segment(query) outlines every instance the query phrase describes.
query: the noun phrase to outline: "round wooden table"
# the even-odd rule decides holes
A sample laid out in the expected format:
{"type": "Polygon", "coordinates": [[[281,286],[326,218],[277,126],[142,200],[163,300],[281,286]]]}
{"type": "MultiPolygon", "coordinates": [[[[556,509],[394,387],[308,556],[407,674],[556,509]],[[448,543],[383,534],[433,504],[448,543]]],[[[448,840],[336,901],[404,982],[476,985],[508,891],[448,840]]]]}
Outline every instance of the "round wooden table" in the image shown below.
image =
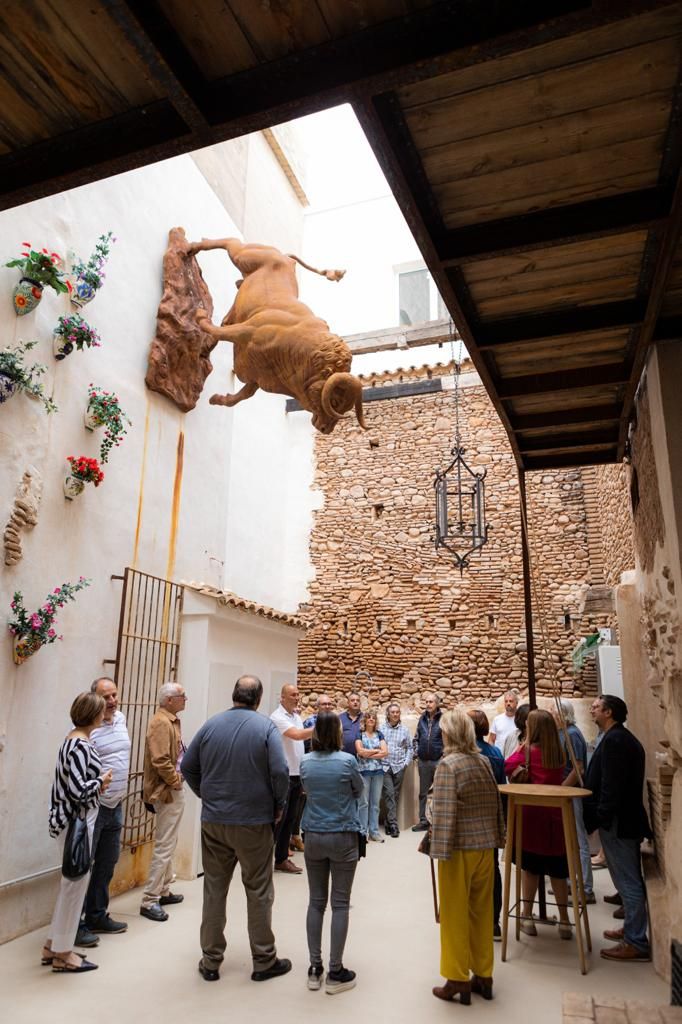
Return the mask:
{"type": "Polygon", "coordinates": [[[516,875],[514,915],[516,920],[515,935],[517,942],[520,938],[521,908],[521,861],[523,820],[522,807],[537,806],[561,809],[563,828],[571,890],[570,900],[573,910],[581,974],[587,974],[586,950],[591,951],[591,941],[573,804],[573,799],[589,796],[592,791],[582,788],[551,785],[519,784],[500,784],[499,789],[508,801],[507,829],[503,899],[502,945],[501,958],[506,961],[508,930],[510,911],[509,905],[512,859],[512,850],[515,850],[516,875]]]}

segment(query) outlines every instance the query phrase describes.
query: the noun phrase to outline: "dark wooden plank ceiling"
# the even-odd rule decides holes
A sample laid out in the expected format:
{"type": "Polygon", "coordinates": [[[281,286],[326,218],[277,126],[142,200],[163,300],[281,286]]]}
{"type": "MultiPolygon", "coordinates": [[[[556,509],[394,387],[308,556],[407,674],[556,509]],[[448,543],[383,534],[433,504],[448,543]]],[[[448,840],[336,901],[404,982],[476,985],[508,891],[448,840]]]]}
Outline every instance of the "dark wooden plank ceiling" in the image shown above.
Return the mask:
{"type": "Polygon", "coordinates": [[[616,461],[624,456],[634,396],[650,341],[682,337],[680,66],[682,3],[636,0],[587,3],[582,0],[449,0],[279,0],[265,5],[247,0],[8,0],[0,7],[0,204],[2,208],[272,125],[339,102],[352,101],[506,429],[519,466],[526,469],[616,461]]]}

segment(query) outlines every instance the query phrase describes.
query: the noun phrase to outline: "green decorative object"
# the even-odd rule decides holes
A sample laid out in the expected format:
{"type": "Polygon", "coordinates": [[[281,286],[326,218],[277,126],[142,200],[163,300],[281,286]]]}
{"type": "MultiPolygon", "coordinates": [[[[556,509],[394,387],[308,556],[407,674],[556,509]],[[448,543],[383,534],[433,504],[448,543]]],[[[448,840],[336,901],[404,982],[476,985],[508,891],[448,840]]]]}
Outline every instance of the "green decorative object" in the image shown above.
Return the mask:
{"type": "Polygon", "coordinates": [[[102,286],[106,275],[102,269],[109,256],[110,246],[117,240],[113,236],[113,232],[109,231],[99,237],[94,251],[87,262],[79,259],[73,263],[71,272],[74,279],[71,300],[72,305],[79,308],[91,301],[102,286]]]}
{"type": "Polygon", "coordinates": [[[22,274],[20,281],[13,291],[13,302],[16,315],[20,316],[25,315],[35,309],[42,297],[44,286],[50,287],[58,293],[72,291],[72,286],[64,277],[61,256],[55,252],[50,253],[44,248],[40,251],[32,249],[30,242],[22,244],[26,247],[20,256],[7,262],[4,266],[20,269],[22,274]]]}
{"type": "Polygon", "coordinates": [[[64,606],[67,601],[73,601],[79,591],[90,585],[91,581],[81,576],[76,584],[64,583],[48,595],[42,607],[31,614],[26,611],[21,591],[15,592],[11,605],[12,615],[8,622],[8,629],[15,638],[13,657],[16,664],[20,665],[43,646],[64,638],[57,635],[54,625],[58,609],[64,606]]]}
{"type": "Polygon", "coordinates": [[[30,397],[41,401],[47,413],[56,412],[57,407],[50,397],[45,396],[43,383],[38,380],[46,371],[46,367],[42,364],[36,363],[29,367],[25,365],[24,357],[27,352],[34,348],[37,342],[21,342],[13,349],[9,347],[0,350],[0,405],[17,391],[22,391],[30,397]]]}

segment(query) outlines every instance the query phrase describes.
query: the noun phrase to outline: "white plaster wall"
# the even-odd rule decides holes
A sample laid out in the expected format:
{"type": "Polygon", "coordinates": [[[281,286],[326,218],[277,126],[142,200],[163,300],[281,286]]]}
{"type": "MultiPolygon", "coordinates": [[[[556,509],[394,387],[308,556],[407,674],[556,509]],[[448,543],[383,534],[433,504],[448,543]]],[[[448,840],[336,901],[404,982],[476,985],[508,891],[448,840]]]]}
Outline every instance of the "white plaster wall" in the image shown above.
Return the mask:
{"type": "MultiPolygon", "coordinates": [[[[302,631],[265,618],[220,604],[214,599],[188,590],[185,595],[182,623],[182,641],[179,666],[179,675],[191,696],[183,717],[183,735],[186,744],[207,718],[232,705],[231,696],[236,678],[245,673],[257,675],[263,683],[264,693],[260,711],[268,716],[278,702],[279,690],[285,681],[295,682],[297,675],[297,644],[302,631]]],[[[175,861],[175,870],[182,877],[195,877],[200,867],[200,803],[187,788],[185,808],[175,861]]]]}
{"type": "MultiPolygon", "coordinates": [[[[43,475],[44,489],[39,524],[24,536],[24,559],[12,568],[0,567],[0,626],[6,619],[13,590],[21,589],[28,609],[36,608],[54,586],[82,575],[93,578],[92,586],[61,612],[58,625],[65,640],[43,649],[19,669],[12,664],[10,634],[0,627],[0,883],[54,866],[57,849],[47,833],[47,805],[57,748],[69,727],[69,704],[115,654],[121,584],[109,579],[129,565],[157,575],[231,585],[224,571],[229,520],[242,523],[238,540],[242,568],[237,579],[241,596],[292,608],[293,594],[304,595],[309,566],[304,512],[297,526],[283,528],[290,492],[312,479],[312,460],[294,456],[298,469],[295,481],[282,472],[273,474],[258,524],[264,534],[278,538],[263,558],[261,535],[252,528],[250,479],[268,476],[270,460],[285,465],[288,442],[283,400],[272,399],[253,409],[226,410],[208,406],[208,397],[231,379],[231,347],[222,343],[213,352],[214,371],[195,410],[183,416],[170,401],[145,389],[144,378],[162,284],[161,268],[169,227],[183,225],[189,237],[239,235],[238,229],[191,157],[183,156],[0,214],[1,262],[19,253],[23,240],[65,254],[70,248],[87,257],[99,234],[111,228],[118,239],[108,264],[106,285],[82,314],[102,334],[102,348],[72,354],[59,364],[52,357],[51,333],[59,315],[71,311],[67,298],[47,290],[36,312],[16,319],[10,298],[19,272],[0,268],[0,324],[2,344],[38,338],[35,359],[48,365],[47,386],[61,410],[49,419],[36,404],[20,394],[0,408],[0,512],[3,530],[24,468],[32,463],[43,475]],[[89,485],[79,499],[68,504],[61,493],[67,454],[98,455],[99,437],[84,430],[82,420],[89,381],[117,392],[134,425],[120,448],[113,451],[100,488],[89,485]],[[172,522],[174,485],[180,495],[178,522],[172,522]],[[286,551],[287,581],[283,580],[284,546],[294,543],[299,549],[286,551]],[[177,448],[184,437],[184,460],[180,467],[177,448]]],[[[237,272],[221,252],[202,254],[199,259],[215,301],[214,321],[218,322],[232,303],[237,272]]],[[[282,185],[270,179],[268,203],[282,185]]],[[[292,222],[292,240],[299,238],[301,221],[292,222]]]]}

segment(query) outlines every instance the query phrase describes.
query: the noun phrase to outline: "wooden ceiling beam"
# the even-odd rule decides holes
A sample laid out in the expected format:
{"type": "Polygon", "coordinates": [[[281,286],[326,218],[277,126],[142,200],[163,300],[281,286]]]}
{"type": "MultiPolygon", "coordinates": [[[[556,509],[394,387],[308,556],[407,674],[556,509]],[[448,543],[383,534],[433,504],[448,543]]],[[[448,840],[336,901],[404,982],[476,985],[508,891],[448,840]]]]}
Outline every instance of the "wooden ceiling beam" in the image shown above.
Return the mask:
{"type": "Polygon", "coordinates": [[[476,341],[480,351],[489,351],[512,344],[536,340],[577,335],[584,333],[637,326],[643,322],[646,310],[646,302],[640,298],[529,315],[524,317],[484,321],[476,328],[476,341]]]}
{"type": "Polygon", "coordinates": [[[615,235],[650,228],[669,216],[674,192],[668,185],[651,188],[491,222],[482,223],[447,231],[438,244],[439,257],[444,266],[461,265],[478,260],[513,254],[611,235],[615,235]]]}
{"type": "Polygon", "coordinates": [[[579,390],[627,383],[629,379],[629,367],[618,363],[588,367],[581,369],[501,378],[495,381],[496,392],[502,400],[553,392],[579,390]]]}
{"type": "Polygon", "coordinates": [[[619,426],[617,422],[613,425],[597,429],[593,428],[589,430],[589,437],[585,437],[582,433],[546,434],[537,437],[529,438],[524,436],[519,439],[520,450],[524,454],[532,452],[568,449],[573,450],[579,450],[587,445],[606,444],[615,448],[618,440],[619,426]]]}
{"type": "Polygon", "coordinates": [[[469,65],[570,35],[613,20],[620,20],[629,14],[593,10],[594,5],[586,0],[527,0],[522,4],[502,4],[497,0],[445,0],[384,21],[361,30],[291,54],[209,84],[207,92],[207,113],[213,124],[225,123],[227,110],[230,122],[241,121],[243,131],[266,127],[292,117],[297,106],[308,101],[311,93],[326,98],[325,107],[331,104],[339,90],[364,96],[375,95],[469,65]],[[273,121],[273,110],[287,113],[273,121]]]}
{"type": "Polygon", "coordinates": [[[682,315],[666,317],[659,318],[654,329],[653,340],[656,342],[661,341],[682,339],[682,315]]]}
{"type": "Polygon", "coordinates": [[[545,455],[535,454],[525,456],[524,461],[525,469],[529,471],[566,468],[614,463],[618,461],[616,445],[614,445],[598,450],[565,452],[545,455]]]}
{"type": "Polygon", "coordinates": [[[102,122],[75,130],[54,140],[44,141],[0,158],[0,178],[4,187],[0,197],[0,209],[9,208],[57,191],[73,188],[99,178],[119,173],[185,152],[184,138],[189,134],[189,130],[175,107],[166,99],[127,112],[102,122]],[[47,181],[43,178],[47,165],[50,169],[51,178],[47,181]]]}
{"type": "Polygon", "coordinates": [[[136,0],[99,0],[109,17],[117,26],[144,65],[150,76],[165,93],[188,127],[196,136],[196,147],[210,144],[212,136],[208,122],[200,106],[199,94],[202,88],[201,76],[180,39],[174,32],[162,12],[153,4],[140,2],[136,0]]]}
{"type": "Polygon", "coordinates": [[[510,414],[514,432],[519,433],[529,430],[567,426],[580,424],[585,426],[606,421],[619,420],[621,413],[621,406],[615,403],[608,405],[599,405],[529,414],[510,414]]]}

